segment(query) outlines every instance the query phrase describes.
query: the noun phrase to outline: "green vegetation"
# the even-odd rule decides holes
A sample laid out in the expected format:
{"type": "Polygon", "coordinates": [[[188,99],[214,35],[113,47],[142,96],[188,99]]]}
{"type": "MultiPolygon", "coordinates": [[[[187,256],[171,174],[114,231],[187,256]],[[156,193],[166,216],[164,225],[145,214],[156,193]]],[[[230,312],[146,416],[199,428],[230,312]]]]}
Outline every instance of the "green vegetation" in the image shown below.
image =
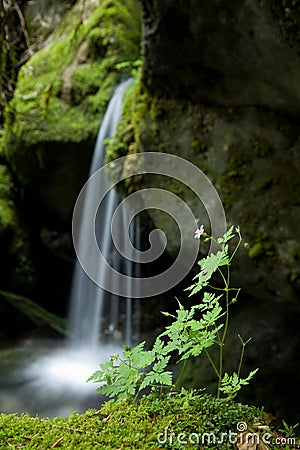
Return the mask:
{"type": "Polygon", "coordinates": [[[63,228],[70,220],[76,197],[86,178],[90,158],[99,126],[115,86],[119,81],[135,72],[140,60],[141,21],[140,10],[137,0],[105,0],[97,3],[91,0],[79,0],[68,12],[40,50],[33,55],[19,70],[13,98],[5,104],[4,125],[0,135],[0,160],[10,168],[0,165],[0,239],[4,240],[2,265],[7,266],[7,271],[22,287],[20,291],[16,288],[16,284],[3,286],[18,292],[24,292],[23,288],[32,283],[34,275],[29,254],[33,247],[32,238],[28,235],[34,228],[30,210],[25,208],[21,211],[19,206],[30,199],[30,205],[37,205],[43,227],[48,219],[61,221],[63,228]],[[14,177],[12,182],[10,171],[14,177]]]}
{"type": "Polygon", "coordinates": [[[10,174],[6,166],[0,164],[0,233],[9,228],[14,228],[16,225],[16,213],[13,199],[15,190],[13,184],[10,174]]]}
{"type": "MultiPolygon", "coordinates": [[[[204,445],[193,442],[181,443],[178,439],[179,433],[213,433],[218,440],[221,433],[236,433],[238,423],[246,423],[246,430],[270,433],[272,443],[259,448],[291,449],[296,446],[283,441],[274,443],[277,436],[270,427],[268,415],[254,407],[238,404],[233,399],[237,392],[255,373],[242,377],[241,370],[246,341],[239,337],[242,349],[236,372],[229,374],[224,371],[224,348],[229,321],[229,306],[236,301],[239,290],[229,287],[229,266],[235,251],[230,255],[226,240],[220,242],[220,254],[200,261],[200,271],[192,288],[192,294],[198,294],[205,284],[210,289],[210,277],[219,273],[223,280],[222,297],[206,292],[198,305],[187,308],[180,303],[175,315],[166,314],[174,321],[157,339],[152,349],[148,350],[143,343],[133,349],[126,348],[122,356],[115,355],[91,378],[98,382],[106,382],[99,390],[115,398],[120,402],[109,401],[99,411],[91,410],[82,415],[74,413],[67,418],[43,419],[28,416],[0,415],[0,443],[8,448],[124,449],[189,448],[228,449],[227,443],[204,445]],[[211,364],[216,380],[216,396],[181,388],[186,370],[186,361],[199,356],[206,358],[211,364]],[[182,371],[175,384],[168,364],[177,358],[182,363],[182,371]],[[218,358],[208,352],[213,345],[219,350],[218,358]],[[155,392],[141,397],[142,393],[153,388],[155,392]]],[[[56,204],[65,190],[65,176],[72,171],[56,154],[65,154],[65,160],[79,159],[67,153],[77,144],[84,153],[84,144],[93,140],[116,83],[137,71],[140,65],[140,13],[136,0],[103,0],[94,10],[89,0],[82,0],[70,11],[45,48],[34,55],[20,72],[15,95],[5,110],[5,128],[2,136],[0,153],[6,157],[23,187],[39,171],[52,181],[46,188],[40,183],[33,184],[32,192],[40,192],[49,199],[51,191],[56,204]],[[62,167],[58,183],[51,171],[55,165],[62,167]]],[[[169,151],[193,158],[206,170],[209,165],[207,152],[214,147],[218,150],[218,164],[210,170],[222,186],[225,204],[234,205],[247,224],[249,235],[256,236],[259,219],[243,197],[247,210],[237,203],[247,189],[249,197],[259,190],[275,189],[290,202],[298,193],[293,187],[296,177],[288,171],[288,177],[282,179],[280,173],[268,174],[268,166],[260,173],[254,163],[275,154],[272,142],[262,138],[245,139],[245,146],[236,138],[227,146],[226,127],[216,131],[214,140],[209,133],[219,112],[216,108],[203,114],[201,109],[170,99],[158,98],[143,87],[139,74],[137,82],[126,94],[123,116],[116,135],[108,145],[108,159],[143,151],[169,151]],[[259,182],[250,188],[257,169],[259,182]]],[[[19,256],[15,271],[21,285],[25,285],[32,276],[30,262],[26,257],[24,232],[20,232],[12,194],[13,186],[6,167],[0,165],[0,234],[6,241],[7,231],[16,230],[13,240],[14,254],[19,256]]],[[[51,323],[55,331],[63,332],[64,324],[24,297],[2,291],[0,295],[37,323],[51,323]]],[[[258,261],[276,256],[275,245],[265,238],[257,237],[249,253],[250,260],[258,261]]],[[[288,255],[298,263],[300,252],[299,247],[295,245],[288,255]]],[[[283,437],[294,436],[294,428],[284,424],[283,437]]],[[[135,180],[129,180],[127,191],[135,189],[135,180]]],[[[215,158],[213,149],[210,160],[215,158]]],[[[276,266],[273,258],[270,265],[276,266]]]]}
{"type": "Polygon", "coordinates": [[[259,424],[267,422],[267,415],[256,408],[235,403],[231,400],[222,401],[206,395],[180,393],[174,396],[163,396],[159,399],[154,396],[143,397],[138,404],[128,400],[118,403],[108,402],[99,410],[88,410],[83,416],[75,413],[66,418],[44,419],[27,415],[0,415],[0,442],[8,448],[19,448],[23,445],[27,449],[50,449],[50,448],[87,450],[92,449],[138,449],[153,450],[157,448],[172,449],[194,448],[227,449],[226,439],[224,434],[224,444],[210,444],[204,448],[201,444],[201,437],[208,440],[208,434],[212,433],[210,439],[220,439],[222,433],[228,433],[230,430],[237,435],[237,424],[242,421],[259,424]],[[194,441],[185,445],[178,443],[177,438],[182,439],[181,433],[185,433],[187,440],[192,432],[194,441]],[[195,434],[199,434],[199,445],[195,445],[195,434]]]}
{"type": "MultiPolygon", "coordinates": [[[[241,387],[249,382],[256,371],[252,371],[247,377],[240,376],[245,348],[250,339],[245,341],[238,335],[242,346],[240,359],[237,365],[237,371],[229,374],[224,371],[224,350],[229,323],[229,306],[237,301],[239,289],[230,287],[230,266],[242,242],[239,228],[232,227],[220,238],[216,240],[219,250],[198,261],[200,269],[189,289],[191,295],[198,294],[205,289],[202,300],[189,308],[184,308],[180,303],[175,315],[163,313],[174,320],[156,340],[151,350],[144,350],[145,342],[133,348],[124,346],[123,356],[113,355],[108,363],[100,365],[100,369],[89,379],[93,381],[103,383],[98,390],[103,393],[118,400],[105,402],[100,410],[90,410],[81,415],[74,412],[66,418],[57,417],[53,419],[34,417],[28,415],[0,414],[0,440],[6,447],[36,449],[54,448],[87,450],[96,448],[105,449],[186,449],[197,448],[202,449],[225,450],[235,445],[238,450],[244,449],[245,442],[251,442],[262,450],[292,450],[296,447],[295,429],[297,425],[290,426],[284,422],[279,434],[270,424],[271,416],[259,408],[238,403],[233,399],[241,387]],[[180,387],[187,360],[200,356],[207,358],[215,373],[217,387],[215,396],[203,392],[205,388],[196,390],[180,387]],[[169,365],[176,353],[183,364],[175,385],[169,365]],[[214,360],[210,351],[214,347],[219,348],[218,358],[214,360]],[[215,274],[220,275],[224,287],[216,284],[215,274]],[[237,242],[232,246],[233,239],[237,236],[237,242]]],[[[5,292],[0,293],[21,308],[31,306],[28,299],[5,292]]],[[[35,307],[29,313],[40,322],[44,311],[35,307]]],[[[201,226],[195,233],[196,239],[203,235],[206,241],[211,239],[201,226]]],[[[63,326],[47,314],[43,320],[51,322],[57,330],[63,326]]]]}
{"type": "Polygon", "coordinates": [[[254,243],[253,247],[249,250],[249,257],[255,259],[255,258],[259,258],[265,256],[271,257],[274,256],[274,246],[271,241],[265,240],[261,240],[261,241],[254,243]]]}
{"type": "MultiPolygon", "coordinates": [[[[89,379],[93,381],[103,383],[98,390],[102,393],[117,399],[106,402],[99,410],[89,410],[84,414],[71,413],[67,418],[56,417],[52,419],[12,414],[0,414],[0,442],[8,448],[47,449],[53,448],[90,450],[97,448],[110,450],[121,449],[180,449],[225,450],[229,448],[244,449],[245,442],[250,442],[253,450],[258,443],[261,450],[296,449],[295,425],[288,425],[285,421],[281,430],[276,431],[271,424],[272,418],[263,409],[235,402],[234,398],[241,387],[249,382],[256,371],[252,371],[248,376],[242,377],[241,372],[245,348],[250,339],[245,341],[238,335],[242,345],[240,359],[237,363],[237,371],[230,374],[224,371],[224,350],[229,323],[229,309],[231,304],[236,302],[240,290],[230,286],[230,270],[232,261],[242,242],[239,228],[231,227],[217,242],[219,250],[199,260],[200,269],[188,291],[194,296],[203,293],[202,300],[187,309],[179,303],[179,308],[174,315],[163,313],[173,321],[156,340],[151,350],[144,350],[145,342],[133,348],[124,346],[123,356],[113,355],[108,363],[100,365],[100,369],[89,379]],[[187,361],[200,357],[206,358],[212,366],[216,380],[216,395],[207,394],[203,385],[201,389],[187,389],[181,386],[187,361]],[[174,364],[176,360],[182,365],[177,381],[173,383],[173,374],[170,369],[170,363],[174,364]],[[215,279],[216,273],[221,277],[223,288],[215,279]],[[215,347],[219,348],[217,358],[211,350],[215,347]]],[[[0,292],[6,299],[21,309],[29,309],[31,319],[50,324],[57,331],[63,332],[63,323],[51,314],[47,314],[27,299],[7,292],[0,292]]],[[[204,237],[207,242],[211,240],[202,226],[195,233],[196,238],[204,237]]]]}
{"type": "Polygon", "coordinates": [[[33,323],[40,328],[43,327],[51,329],[60,334],[64,336],[66,328],[65,320],[54,314],[47,311],[43,308],[33,301],[23,296],[18,295],[13,293],[0,290],[0,296],[2,297],[15,308],[24,316],[26,317],[33,323]]]}
{"type": "MultiPolygon", "coordinates": [[[[129,88],[125,94],[123,102],[123,111],[121,119],[118,125],[116,134],[108,142],[106,157],[107,163],[113,160],[126,155],[144,151],[140,136],[141,134],[141,126],[146,117],[147,112],[151,107],[153,100],[148,92],[143,92],[140,72],[138,72],[136,76],[136,82],[129,88]]],[[[147,126],[144,124],[150,134],[154,131],[153,126],[156,130],[157,125],[148,120],[147,122],[147,126]]]]}
{"type": "Polygon", "coordinates": [[[115,85],[124,77],[128,77],[135,68],[140,56],[141,22],[139,6],[135,0],[128,0],[124,2],[117,0],[105,0],[96,8],[84,1],[78,2],[57,28],[48,45],[36,53],[20,70],[14,97],[7,106],[5,113],[5,125],[2,143],[2,151],[21,179],[25,157],[29,156],[31,161],[35,159],[32,154],[34,146],[39,148],[39,161],[47,149],[47,143],[52,142],[63,144],[84,142],[95,137],[102,117],[115,85]]]}
{"type": "MultiPolygon", "coordinates": [[[[237,371],[230,374],[224,371],[224,350],[229,324],[229,306],[237,301],[240,289],[230,287],[230,267],[233,259],[242,241],[240,230],[232,226],[226,233],[215,242],[220,249],[215,253],[211,253],[199,261],[200,271],[194,278],[194,283],[186,290],[191,291],[190,295],[198,294],[205,288],[209,290],[204,292],[202,300],[189,308],[185,308],[178,300],[179,308],[174,316],[166,312],[164,315],[172,317],[173,323],[161,334],[156,338],[152,350],[144,350],[145,341],[133,348],[125,346],[122,356],[116,354],[111,357],[109,362],[100,365],[99,369],[87,380],[102,384],[97,390],[103,394],[120,401],[129,397],[136,397],[147,388],[157,389],[161,392],[166,389],[177,391],[188,362],[193,358],[203,356],[208,359],[216,377],[217,382],[216,397],[234,398],[241,387],[248,384],[258,369],[251,371],[247,378],[242,378],[241,372],[245,349],[251,338],[245,341],[238,335],[241,345],[241,355],[238,364],[237,371]],[[180,357],[178,362],[182,362],[182,367],[175,385],[173,381],[173,374],[168,368],[171,358],[175,353],[180,357]],[[237,235],[238,241],[230,253],[229,243],[237,235]],[[217,360],[212,357],[212,351],[216,345],[219,349],[217,360]],[[221,279],[221,288],[212,277],[217,272],[221,279]],[[215,291],[221,295],[216,295],[210,291],[215,291]]],[[[203,225],[195,233],[195,238],[200,238],[203,233],[207,240],[213,239],[205,233],[203,225]]]]}
{"type": "MultiPolygon", "coordinates": [[[[258,369],[251,371],[247,377],[241,377],[245,349],[251,338],[245,341],[238,335],[241,345],[241,352],[236,371],[230,374],[224,371],[225,364],[224,349],[228,343],[226,339],[229,327],[229,306],[237,301],[240,290],[230,286],[230,270],[232,261],[242,242],[240,230],[232,226],[223,236],[215,241],[220,249],[199,261],[200,271],[194,278],[194,282],[187,290],[193,295],[203,292],[203,298],[197,304],[186,309],[178,300],[179,308],[175,314],[162,313],[172,319],[172,323],[156,338],[152,349],[145,350],[145,341],[133,348],[125,346],[122,356],[115,354],[94,373],[88,380],[100,384],[98,391],[103,394],[116,399],[116,403],[107,403],[103,410],[108,412],[105,421],[110,422],[115,413],[110,408],[120,404],[121,422],[125,426],[126,432],[121,432],[117,448],[176,448],[227,449],[229,444],[237,444],[237,449],[242,449],[245,442],[255,438],[254,446],[260,442],[260,449],[277,449],[276,444],[284,442],[286,449],[292,449],[296,442],[294,435],[294,428],[284,424],[284,435],[280,437],[271,429],[269,415],[258,409],[234,402],[237,392],[252,379],[258,369]],[[202,393],[208,385],[196,390],[188,390],[180,386],[188,362],[199,357],[207,359],[211,366],[216,378],[216,396],[202,393]],[[132,432],[132,417],[128,426],[123,414],[127,404],[132,405],[131,415],[138,410],[140,427],[132,432]],[[182,362],[182,367],[175,383],[170,368],[170,362],[182,362]],[[155,421],[155,428],[159,423],[161,431],[154,434],[151,422],[152,417],[155,421]],[[215,277],[216,273],[220,276],[222,283],[217,284],[215,277]],[[155,441],[145,442],[151,434],[155,441]],[[237,235],[238,241],[232,246],[233,240],[237,235]],[[147,430],[142,431],[146,419],[147,430]],[[145,405],[148,410],[144,414],[145,405]],[[213,350],[218,347],[218,353],[213,350]]],[[[204,235],[206,241],[213,239],[206,234],[202,225],[195,233],[195,239],[204,235]]]]}

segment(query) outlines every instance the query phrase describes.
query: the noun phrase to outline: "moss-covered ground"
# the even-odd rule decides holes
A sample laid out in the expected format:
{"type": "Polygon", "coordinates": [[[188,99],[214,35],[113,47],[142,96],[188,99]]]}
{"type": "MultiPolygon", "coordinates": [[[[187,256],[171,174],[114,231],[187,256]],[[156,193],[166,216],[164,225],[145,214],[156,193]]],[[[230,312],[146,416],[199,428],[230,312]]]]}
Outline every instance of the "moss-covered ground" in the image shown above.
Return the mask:
{"type": "MultiPolygon", "coordinates": [[[[138,403],[128,400],[118,403],[111,401],[104,404],[100,410],[90,410],[81,415],[75,412],[65,418],[58,417],[51,419],[47,418],[33,417],[25,414],[20,416],[14,414],[6,415],[0,415],[0,436],[1,448],[50,449],[56,448],[63,449],[126,449],[153,450],[157,448],[172,449],[188,449],[192,448],[207,449],[225,449],[232,448],[235,440],[237,445],[242,437],[242,427],[248,424],[248,431],[257,436],[265,433],[265,440],[269,440],[270,444],[261,443],[260,449],[270,448],[275,449],[283,448],[288,449],[297,448],[292,445],[286,445],[288,436],[285,437],[285,445],[277,445],[275,441],[283,441],[283,437],[276,434],[269,429],[270,416],[257,408],[236,403],[232,400],[220,400],[208,395],[192,394],[165,395],[160,398],[151,395],[143,397],[138,403]]],[[[251,449],[258,448],[253,446],[247,448],[251,449]]]]}

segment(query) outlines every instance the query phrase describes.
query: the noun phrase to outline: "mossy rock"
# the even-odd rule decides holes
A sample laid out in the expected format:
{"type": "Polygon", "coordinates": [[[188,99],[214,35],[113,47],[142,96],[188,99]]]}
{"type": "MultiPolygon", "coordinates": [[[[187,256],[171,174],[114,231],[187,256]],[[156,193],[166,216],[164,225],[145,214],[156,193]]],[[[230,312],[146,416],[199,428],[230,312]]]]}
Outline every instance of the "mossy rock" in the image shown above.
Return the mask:
{"type": "Polygon", "coordinates": [[[299,50],[300,46],[299,31],[299,3],[292,0],[235,0],[231,2],[224,0],[187,0],[182,3],[175,0],[166,0],[165,2],[144,0],[142,4],[144,15],[144,48],[145,62],[143,79],[153,95],[157,94],[175,98],[189,99],[195,104],[200,103],[219,105],[246,107],[251,104],[268,109],[286,111],[296,117],[299,115],[300,99],[298,88],[300,71],[299,50]]]}
{"type": "Polygon", "coordinates": [[[69,220],[76,197],[87,175],[92,151],[98,129],[106,107],[115,86],[123,77],[128,77],[136,61],[140,56],[140,44],[141,22],[139,8],[135,0],[120,1],[116,0],[104,0],[99,6],[91,0],[77,2],[74,8],[69,12],[48,41],[47,45],[33,56],[20,70],[14,97],[7,107],[5,113],[5,126],[2,144],[2,152],[10,164],[17,178],[22,185],[42,207],[57,215],[60,220],[69,220]]]}
{"type": "MultiPolygon", "coordinates": [[[[238,254],[238,268],[233,275],[245,293],[269,302],[294,300],[298,304],[299,282],[299,271],[293,251],[299,241],[297,233],[300,210],[298,204],[299,158],[298,124],[290,115],[252,106],[241,108],[233,106],[229,108],[202,104],[195,104],[187,99],[178,99],[175,91],[173,97],[160,95],[149,91],[141,79],[137,82],[126,98],[124,112],[117,133],[108,146],[108,158],[113,159],[123,155],[141,152],[166,152],[185,158],[201,170],[213,183],[221,199],[229,224],[240,225],[244,239],[249,243],[250,251],[238,254]]],[[[209,230],[210,223],[204,208],[187,187],[169,178],[150,175],[127,180],[123,187],[127,193],[149,187],[160,187],[175,194],[185,201],[202,224],[209,230]]],[[[156,227],[163,230],[168,237],[167,250],[173,259],[177,256],[180,245],[180,234],[175,223],[157,209],[149,212],[156,227]]],[[[189,230],[193,246],[193,230],[189,230]]],[[[207,250],[202,245],[199,252],[207,250]]]]}
{"type": "Polygon", "coordinates": [[[99,410],[88,410],[85,414],[81,415],[74,413],[66,418],[43,419],[26,415],[0,415],[0,441],[11,446],[20,446],[26,444],[26,448],[31,449],[53,448],[68,449],[74,448],[83,450],[96,449],[146,449],[153,450],[158,448],[173,449],[210,448],[214,450],[228,449],[228,441],[220,442],[221,434],[236,433],[237,422],[246,422],[252,427],[255,421],[265,425],[269,416],[257,408],[225,400],[220,400],[208,395],[200,395],[195,392],[183,396],[179,394],[172,397],[163,394],[160,398],[153,396],[144,398],[137,403],[130,401],[124,401],[120,403],[108,402],[99,410]]]}
{"type": "Polygon", "coordinates": [[[16,226],[16,212],[14,202],[14,193],[15,189],[11,175],[5,165],[0,165],[0,236],[3,235],[10,230],[13,230],[16,226]]]}

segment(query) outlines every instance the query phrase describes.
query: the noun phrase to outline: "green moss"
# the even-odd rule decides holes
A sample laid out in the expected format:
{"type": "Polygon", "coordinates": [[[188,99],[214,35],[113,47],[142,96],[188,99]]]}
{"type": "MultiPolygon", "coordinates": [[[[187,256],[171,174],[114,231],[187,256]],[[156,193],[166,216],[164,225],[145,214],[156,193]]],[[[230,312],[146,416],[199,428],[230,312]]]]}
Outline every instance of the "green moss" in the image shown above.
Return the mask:
{"type": "Polygon", "coordinates": [[[250,258],[257,258],[263,255],[264,253],[264,247],[262,243],[255,243],[252,248],[249,250],[249,254],[248,254],[250,258]]]}
{"type": "MultiPolygon", "coordinates": [[[[143,449],[170,448],[174,449],[187,448],[201,448],[201,440],[197,446],[188,441],[190,433],[197,433],[201,439],[201,433],[214,433],[218,436],[229,431],[236,432],[236,423],[244,421],[252,425],[254,421],[266,424],[267,415],[256,408],[236,403],[232,401],[222,401],[208,395],[194,395],[186,396],[178,395],[172,397],[164,396],[160,399],[152,396],[143,398],[140,402],[136,403],[125,401],[121,403],[108,402],[99,410],[88,410],[83,416],[73,412],[68,418],[42,419],[25,415],[0,415],[0,440],[8,446],[15,447],[25,445],[29,449],[57,448],[64,449],[69,449],[73,448],[85,450],[94,449],[143,449]],[[180,433],[185,433],[187,440],[186,444],[179,443],[177,439],[180,433]],[[166,436],[166,442],[162,443],[166,436]]],[[[221,450],[229,448],[226,441],[222,444],[210,442],[209,448],[221,450]]]]}
{"type": "Polygon", "coordinates": [[[0,295],[23,315],[29,318],[31,322],[40,327],[46,327],[52,329],[58,333],[64,335],[66,327],[65,320],[47,311],[36,303],[29,299],[23,296],[17,295],[10,292],[0,291],[0,295]]]}
{"type": "Polygon", "coordinates": [[[275,248],[273,243],[267,240],[263,240],[255,243],[254,244],[250,249],[248,254],[251,259],[257,259],[265,256],[270,257],[274,256],[275,252],[275,248]]]}
{"type": "Polygon", "coordinates": [[[12,180],[11,176],[6,166],[0,164],[0,233],[9,228],[14,229],[16,226],[16,213],[13,199],[15,190],[12,180]]]}
{"type": "Polygon", "coordinates": [[[272,147],[269,142],[262,138],[257,138],[255,139],[250,139],[249,142],[251,149],[252,156],[263,157],[265,157],[272,154],[273,150],[272,151],[272,147]]]}
{"type": "MultiPolygon", "coordinates": [[[[120,80],[129,76],[136,67],[140,58],[141,21],[139,5],[136,0],[106,0],[96,3],[91,0],[78,0],[47,42],[47,46],[35,54],[20,70],[14,97],[6,107],[4,129],[1,139],[1,152],[8,162],[21,186],[43,210],[48,211],[62,221],[69,221],[77,194],[86,178],[89,163],[99,126],[115,86],[120,80]]],[[[6,221],[10,218],[6,215],[6,221]]]]}
{"type": "Polygon", "coordinates": [[[300,245],[295,245],[295,246],[291,248],[290,253],[291,256],[294,260],[299,261],[300,259],[300,245]]]}
{"type": "Polygon", "coordinates": [[[107,147],[106,160],[111,161],[119,157],[141,151],[140,134],[140,127],[144,117],[145,111],[149,111],[151,103],[150,98],[147,94],[142,91],[140,80],[140,74],[139,74],[134,84],[126,91],[123,102],[123,109],[121,119],[118,125],[116,134],[109,142],[107,147]]]}
{"type": "Polygon", "coordinates": [[[258,183],[258,189],[259,189],[263,190],[268,189],[275,185],[279,184],[279,181],[277,177],[273,174],[265,174],[258,183]]]}
{"type": "Polygon", "coordinates": [[[105,0],[97,7],[93,9],[89,16],[84,18],[84,10],[78,10],[78,6],[66,16],[64,29],[59,27],[55,34],[54,41],[46,47],[35,54],[20,70],[15,96],[8,106],[5,115],[5,125],[3,146],[7,159],[12,161],[12,165],[22,172],[22,168],[15,165],[19,153],[29,153],[32,145],[47,142],[82,142],[95,137],[102,116],[115,85],[122,77],[129,74],[140,54],[141,21],[139,8],[135,0],[128,0],[124,3],[117,0],[105,0]],[[131,62],[125,67],[116,68],[116,66],[125,61],[131,62]],[[72,27],[68,23],[73,18],[72,27]],[[76,18],[74,24],[74,13],[76,18]]]}
{"type": "Polygon", "coordinates": [[[0,231],[2,227],[2,229],[6,229],[9,227],[14,226],[16,218],[15,211],[11,202],[8,201],[0,198],[0,231]]]}

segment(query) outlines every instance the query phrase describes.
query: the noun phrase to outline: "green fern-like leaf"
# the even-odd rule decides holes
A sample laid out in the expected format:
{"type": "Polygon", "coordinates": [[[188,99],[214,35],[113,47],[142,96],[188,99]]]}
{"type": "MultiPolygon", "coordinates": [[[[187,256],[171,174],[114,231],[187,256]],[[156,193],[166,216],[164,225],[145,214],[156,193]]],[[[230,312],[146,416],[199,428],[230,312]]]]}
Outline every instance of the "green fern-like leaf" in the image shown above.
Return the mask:
{"type": "Polygon", "coordinates": [[[140,387],[141,390],[149,386],[153,386],[151,385],[156,384],[163,386],[171,386],[173,383],[172,372],[168,371],[162,373],[158,373],[152,371],[146,375],[140,387]]]}
{"type": "Polygon", "coordinates": [[[160,373],[164,371],[164,370],[167,366],[170,359],[170,356],[169,356],[161,359],[153,365],[153,369],[151,369],[155,372],[159,372],[160,373]]]}
{"type": "Polygon", "coordinates": [[[223,237],[217,239],[217,242],[220,244],[226,243],[230,240],[235,237],[235,234],[234,229],[237,230],[234,226],[231,226],[223,236],[223,237]]]}
{"type": "Polygon", "coordinates": [[[200,260],[198,264],[200,265],[201,269],[199,273],[193,279],[197,281],[193,285],[186,289],[187,290],[191,291],[190,296],[198,292],[204,287],[208,285],[211,278],[214,272],[216,272],[219,267],[229,264],[230,261],[228,253],[228,245],[224,245],[222,249],[215,254],[211,253],[210,255],[205,258],[200,260]]]}

